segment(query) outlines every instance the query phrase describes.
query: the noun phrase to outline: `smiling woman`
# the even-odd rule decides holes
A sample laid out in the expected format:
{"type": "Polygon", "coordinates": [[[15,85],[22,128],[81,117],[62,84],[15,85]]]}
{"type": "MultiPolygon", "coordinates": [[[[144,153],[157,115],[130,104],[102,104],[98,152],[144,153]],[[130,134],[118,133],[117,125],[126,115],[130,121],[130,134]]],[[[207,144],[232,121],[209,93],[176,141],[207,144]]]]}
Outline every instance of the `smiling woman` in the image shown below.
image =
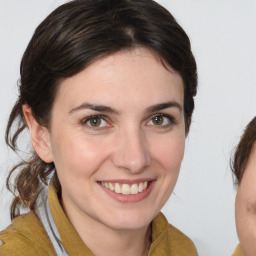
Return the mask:
{"type": "Polygon", "coordinates": [[[168,11],[153,1],[145,0],[74,0],[59,7],[42,22],[36,30],[26,50],[21,63],[20,95],[11,113],[6,132],[6,141],[12,149],[17,150],[17,139],[26,128],[30,130],[33,152],[30,159],[23,161],[12,169],[7,180],[7,186],[15,195],[11,211],[13,222],[8,228],[0,233],[0,238],[3,244],[0,248],[1,255],[126,255],[192,255],[198,255],[191,240],[176,228],[169,224],[160,211],[170,196],[176,183],[184,153],[185,138],[190,126],[197,85],[196,63],[192,54],[188,37],[168,11]],[[29,213],[20,216],[21,208],[29,208],[29,213]],[[14,184],[11,183],[14,172],[18,171],[14,184]]]}

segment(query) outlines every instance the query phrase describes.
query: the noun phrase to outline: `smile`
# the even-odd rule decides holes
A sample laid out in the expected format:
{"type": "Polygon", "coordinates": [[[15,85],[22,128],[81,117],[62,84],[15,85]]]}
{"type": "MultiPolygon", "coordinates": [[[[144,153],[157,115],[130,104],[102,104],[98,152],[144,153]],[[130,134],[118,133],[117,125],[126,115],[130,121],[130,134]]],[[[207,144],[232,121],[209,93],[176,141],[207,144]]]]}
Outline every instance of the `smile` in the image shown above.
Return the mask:
{"type": "Polygon", "coordinates": [[[130,184],[125,184],[109,182],[105,182],[101,181],[100,184],[102,186],[109,190],[114,192],[118,194],[129,195],[135,195],[142,192],[147,189],[148,186],[150,182],[147,181],[143,182],[136,183],[130,184]]]}

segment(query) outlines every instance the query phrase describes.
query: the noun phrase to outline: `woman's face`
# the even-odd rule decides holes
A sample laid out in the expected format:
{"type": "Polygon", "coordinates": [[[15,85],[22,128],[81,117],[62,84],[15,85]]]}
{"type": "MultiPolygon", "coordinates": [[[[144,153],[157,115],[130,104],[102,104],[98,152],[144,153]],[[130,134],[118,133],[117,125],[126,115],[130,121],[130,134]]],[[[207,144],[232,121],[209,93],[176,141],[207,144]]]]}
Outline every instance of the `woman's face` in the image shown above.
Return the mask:
{"type": "Polygon", "coordinates": [[[246,167],[244,172],[243,177],[238,189],[236,199],[236,223],[237,231],[241,245],[245,255],[252,256],[256,255],[256,185],[255,187],[256,181],[256,143],[255,143],[251,153],[246,167]]]}
{"type": "Polygon", "coordinates": [[[134,50],[119,52],[96,61],[76,75],[63,81],[58,91],[52,112],[51,127],[49,134],[49,151],[54,162],[62,189],[62,200],[64,208],[72,223],[76,225],[80,222],[93,223],[93,225],[104,225],[113,229],[124,230],[133,230],[146,227],[159,212],[173,191],[178,175],[184,152],[185,132],[183,102],[184,98],[182,77],[170,67],[168,71],[152,52],[144,48],[138,48],[134,50]]]}

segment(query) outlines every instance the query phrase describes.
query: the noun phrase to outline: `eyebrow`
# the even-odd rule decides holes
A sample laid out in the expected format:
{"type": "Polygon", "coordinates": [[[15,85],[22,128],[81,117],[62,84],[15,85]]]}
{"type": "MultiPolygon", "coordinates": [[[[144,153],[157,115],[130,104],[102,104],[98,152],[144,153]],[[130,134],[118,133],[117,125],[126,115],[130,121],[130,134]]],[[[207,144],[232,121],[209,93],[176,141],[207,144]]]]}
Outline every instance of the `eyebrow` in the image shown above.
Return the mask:
{"type": "Polygon", "coordinates": [[[69,111],[70,114],[77,111],[85,109],[89,109],[100,112],[103,112],[115,114],[119,114],[119,111],[116,110],[110,107],[104,105],[100,105],[87,103],[83,103],[77,107],[74,108],[69,111]]]}
{"type": "Polygon", "coordinates": [[[146,113],[150,113],[155,112],[169,108],[170,108],[174,107],[180,109],[178,110],[182,111],[182,107],[178,102],[174,101],[168,101],[170,102],[166,102],[158,104],[151,106],[146,109],[146,113]]]}
{"type": "MultiPolygon", "coordinates": [[[[103,112],[115,114],[119,114],[121,113],[117,110],[113,108],[103,105],[94,104],[86,103],[82,103],[82,104],[74,108],[69,111],[70,114],[77,111],[85,109],[88,109],[93,110],[99,112],[103,112]]],[[[154,105],[147,108],[146,109],[145,113],[151,113],[159,111],[165,109],[174,107],[177,108],[181,111],[182,111],[182,106],[178,103],[175,101],[168,101],[170,102],[166,102],[154,105]]]]}

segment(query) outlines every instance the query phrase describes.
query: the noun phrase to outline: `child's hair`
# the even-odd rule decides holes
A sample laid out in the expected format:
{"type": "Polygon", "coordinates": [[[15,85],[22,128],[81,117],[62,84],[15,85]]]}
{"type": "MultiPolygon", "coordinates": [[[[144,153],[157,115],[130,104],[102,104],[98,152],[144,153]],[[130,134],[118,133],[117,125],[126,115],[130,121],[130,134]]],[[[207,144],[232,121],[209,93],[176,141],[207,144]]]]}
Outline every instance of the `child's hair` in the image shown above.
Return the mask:
{"type": "Polygon", "coordinates": [[[241,137],[240,141],[235,150],[234,156],[231,160],[231,169],[234,175],[234,182],[237,187],[240,183],[241,183],[245,169],[251,153],[256,141],[256,117],[254,117],[249,123],[246,127],[242,136],[241,137]]]}
{"type": "MultiPolygon", "coordinates": [[[[112,54],[118,51],[142,47],[152,50],[159,58],[163,65],[170,65],[182,76],[184,87],[184,111],[186,132],[188,132],[194,107],[194,97],[197,91],[197,69],[195,60],[191,51],[190,40],[184,31],[169,12],[164,8],[152,0],[74,0],[60,6],[47,17],[37,28],[22,58],[20,69],[19,97],[11,112],[6,131],[6,142],[13,150],[17,151],[17,139],[27,126],[22,110],[22,105],[27,104],[31,107],[34,118],[40,125],[50,128],[51,112],[56,93],[63,80],[80,72],[94,61],[104,56],[112,54]]],[[[28,160],[24,161],[13,167],[7,179],[7,186],[15,195],[11,210],[11,219],[20,214],[20,207],[34,209],[36,199],[40,190],[41,182],[47,183],[47,179],[54,169],[54,163],[44,163],[34,151],[28,160]],[[19,170],[13,187],[10,183],[11,177],[15,170],[19,170]]]]}

